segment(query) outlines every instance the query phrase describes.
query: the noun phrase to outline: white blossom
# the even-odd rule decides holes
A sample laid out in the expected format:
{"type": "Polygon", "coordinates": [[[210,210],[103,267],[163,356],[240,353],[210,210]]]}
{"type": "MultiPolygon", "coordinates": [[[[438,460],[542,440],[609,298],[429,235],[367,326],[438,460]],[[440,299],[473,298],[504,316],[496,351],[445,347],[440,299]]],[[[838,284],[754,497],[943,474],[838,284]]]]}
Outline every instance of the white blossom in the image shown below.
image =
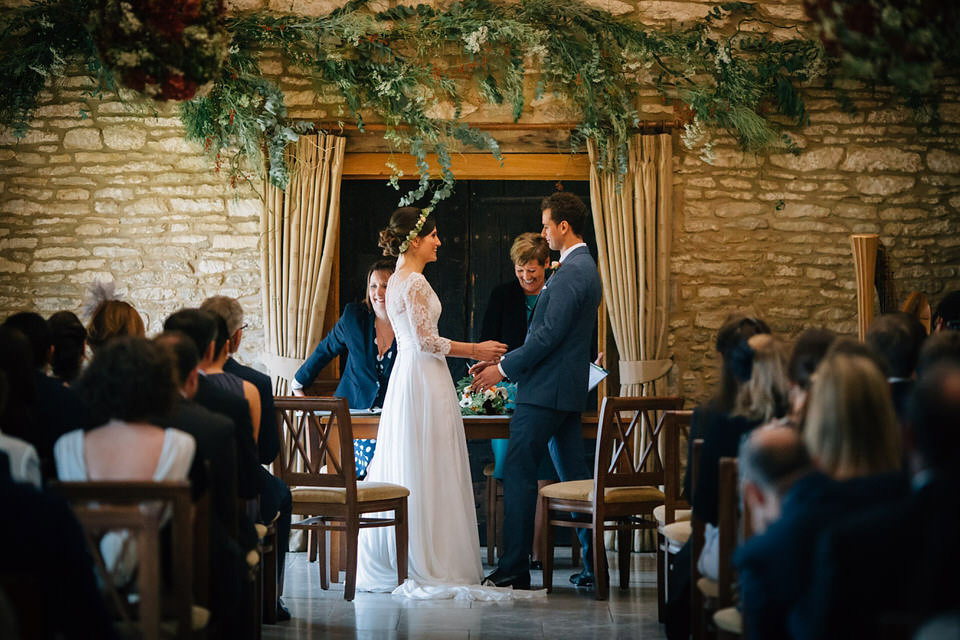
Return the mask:
{"type": "Polygon", "coordinates": [[[466,44],[465,48],[472,53],[479,54],[481,47],[487,40],[488,34],[488,29],[485,25],[479,27],[477,30],[465,36],[464,39],[466,44]]]}

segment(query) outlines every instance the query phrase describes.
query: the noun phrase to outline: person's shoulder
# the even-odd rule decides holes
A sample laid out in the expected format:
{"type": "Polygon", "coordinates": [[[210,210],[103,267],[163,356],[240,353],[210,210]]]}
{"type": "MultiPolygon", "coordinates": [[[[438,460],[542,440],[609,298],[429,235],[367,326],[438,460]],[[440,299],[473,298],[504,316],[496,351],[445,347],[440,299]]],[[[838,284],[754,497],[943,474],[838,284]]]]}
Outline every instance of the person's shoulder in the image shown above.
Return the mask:
{"type": "Polygon", "coordinates": [[[373,313],[367,307],[366,305],[361,302],[350,302],[345,305],[342,316],[347,317],[358,317],[356,318],[364,317],[373,313]]]}
{"type": "Polygon", "coordinates": [[[232,357],[229,357],[224,366],[224,370],[255,384],[258,388],[264,385],[268,385],[272,388],[270,377],[266,374],[252,367],[242,364],[232,357]]]}
{"type": "Polygon", "coordinates": [[[518,281],[514,278],[513,280],[502,282],[495,286],[491,292],[490,299],[500,299],[509,297],[517,294],[518,292],[522,292],[518,281]]]}

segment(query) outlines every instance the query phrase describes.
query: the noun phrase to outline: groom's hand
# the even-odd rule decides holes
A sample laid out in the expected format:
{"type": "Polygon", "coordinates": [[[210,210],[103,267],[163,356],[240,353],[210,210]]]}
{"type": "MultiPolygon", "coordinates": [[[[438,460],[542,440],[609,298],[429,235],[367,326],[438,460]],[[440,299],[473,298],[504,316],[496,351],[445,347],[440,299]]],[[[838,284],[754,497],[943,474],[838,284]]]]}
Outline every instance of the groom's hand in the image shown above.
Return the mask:
{"type": "Polygon", "coordinates": [[[494,366],[494,362],[483,362],[473,366],[470,371],[474,376],[472,385],[472,389],[476,392],[482,391],[488,389],[504,379],[503,375],[499,371],[498,367],[494,366]],[[483,368],[475,372],[473,371],[484,364],[483,368]]]}
{"type": "Polygon", "coordinates": [[[471,366],[468,370],[468,375],[475,375],[490,366],[496,364],[492,361],[480,361],[471,366]]]}

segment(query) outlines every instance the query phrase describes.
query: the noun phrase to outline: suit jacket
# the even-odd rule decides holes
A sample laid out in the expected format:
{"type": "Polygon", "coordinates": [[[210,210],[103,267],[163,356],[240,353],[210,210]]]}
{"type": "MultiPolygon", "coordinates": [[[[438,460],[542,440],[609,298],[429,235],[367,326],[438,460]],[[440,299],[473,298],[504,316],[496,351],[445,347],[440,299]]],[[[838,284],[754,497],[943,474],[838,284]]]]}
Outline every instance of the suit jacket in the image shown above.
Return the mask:
{"type": "Polygon", "coordinates": [[[955,577],[960,562],[960,473],[955,470],[942,472],[904,498],[840,520],[820,535],[815,554],[815,574],[805,602],[790,614],[790,630],[796,638],[912,638],[917,626],[936,614],[956,611],[960,598],[960,584],[955,577]]]}
{"type": "Polygon", "coordinates": [[[212,512],[219,518],[228,532],[236,532],[238,514],[237,507],[239,499],[235,428],[231,420],[225,416],[211,411],[194,401],[178,397],[172,410],[161,422],[161,426],[177,428],[193,436],[195,441],[198,457],[208,463],[209,472],[207,479],[209,486],[212,512]]]}
{"type": "Polygon", "coordinates": [[[201,374],[198,381],[198,389],[194,400],[208,410],[215,413],[224,415],[232,421],[236,450],[238,493],[241,498],[249,499],[258,496],[260,489],[260,465],[257,446],[254,440],[249,406],[245,399],[217,388],[201,374]]]}
{"type": "Polygon", "coordinates": [[[814,555],[817,535],[837,520],[879,504],[892,501],[906,493],[908,488],[906,477],[899,473],[836,482],[821,472],[814,472],[796,481],[783,498],[781,517],[763,533],[750,538],[736,550],[733,560],[738,572],[738,581],[741,593],[740,606],[745,622],[745,637],[749,639],[765,639],[790,638],[787,621],[789,613],[798,603],[810,585],[814,568],[814,555]]]}
{"type": "Polygon", "coordinates": [[[484,314],[479,337],[480,341],[495,340],[506,343],[508,351],[520,347],[524,342],[528,327],[525,294],[517,279],[497,285],[492,291],[484,314]]]}
{"type": "Polygon", "coordinates": [[[274,402],[273,388],[270,377],[255,369],[241,364],[230,356],[223,366],[224,371],[235,375],[255,385],[258,391],[261,403],[261,415],[258,441],[259,457],[261,464],[271,464],[279,453],[280,444],[278,435],[274,402]]]}
{"type": "Polygon", "coordinates": [[[500,366],[509,379],[518,383],[517,404],[526,403],[562,411],[583,411],[587,397],[592,334],[598,307],[601,299],[602,287],[596,264],[586,246],[572,250],[541,292],[523,345],[509,352],[501,359],[500,366]]]}
{"type": "Polygon", "coordinates": [[[737,457],[741,439],[760,424],[759,421],[748,421],[744,416],[731,416],[725,413],[716,412],[708,415],[708,421],[705,431],[697,475],[697,483],[693,495],[693,510],[701,520],[716,526],[718,522],[718,482],[719,462],[721,457],[737,457]]]}
{"type": "MultiPolygon", "coordinates": [[[[375,337],[374,313],[359,303],[349,303],[335,326],[323,339],[295,375],[295,379],[305,387],[311,384],[322,369],[337,356],[347,356],[341,379],[334,395],[346,398],[350,408],[365,409],[371,406],[378,395],[380,386],[376,374],[377,352],[375,337]]],[[[384,375],[388,379],[396,358],[396,340],[389,349],[389,358],[385,358],[384,375]]]]}

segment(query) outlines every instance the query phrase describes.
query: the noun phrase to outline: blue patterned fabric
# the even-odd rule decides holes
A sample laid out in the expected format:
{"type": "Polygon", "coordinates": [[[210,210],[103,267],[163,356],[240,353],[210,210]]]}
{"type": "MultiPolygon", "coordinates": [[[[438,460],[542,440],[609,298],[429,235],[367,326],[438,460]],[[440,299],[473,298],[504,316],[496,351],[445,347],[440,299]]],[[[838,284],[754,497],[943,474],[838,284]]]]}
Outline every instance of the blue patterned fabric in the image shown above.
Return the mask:
{"type": "Polygon", "coordinates": [[[358,479],[363,479],[366,475],[366,470],[374,454],[376,443],[376,439],[354,439],[354,450],[356,474],[358,479]]]}

